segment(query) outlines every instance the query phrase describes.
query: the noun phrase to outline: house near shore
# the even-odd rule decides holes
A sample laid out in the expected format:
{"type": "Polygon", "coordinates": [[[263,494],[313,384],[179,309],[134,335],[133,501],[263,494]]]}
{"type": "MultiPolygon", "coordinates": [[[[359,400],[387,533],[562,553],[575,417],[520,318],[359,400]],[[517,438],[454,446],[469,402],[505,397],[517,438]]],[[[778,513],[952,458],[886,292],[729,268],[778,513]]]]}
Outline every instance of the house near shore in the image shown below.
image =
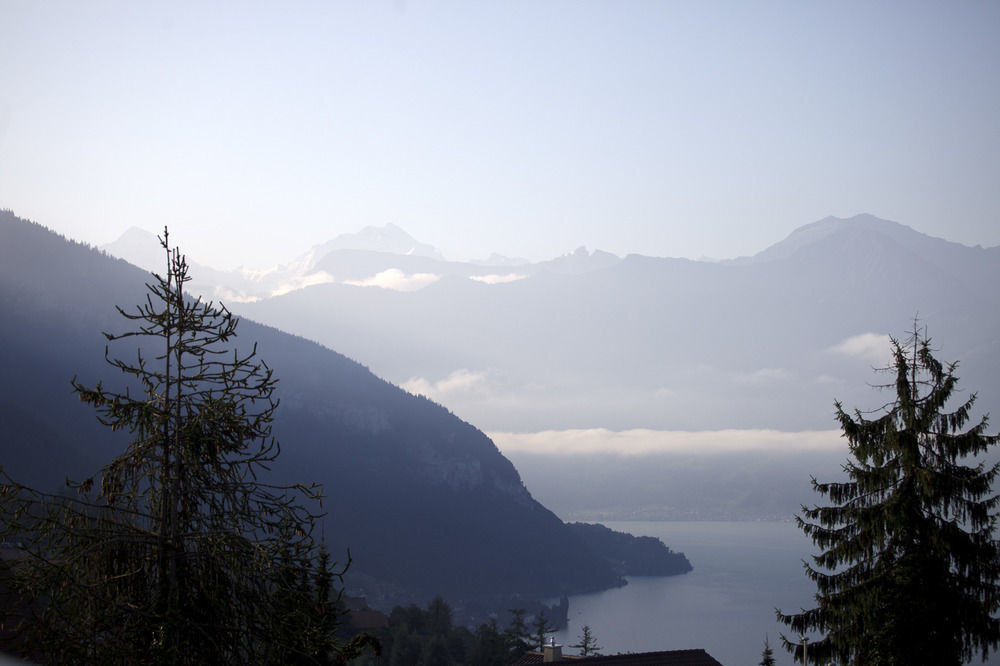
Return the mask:
{"type": "Polygon", "coordinates": [[[387,628],[389,624],[389,617],[380,611],[369,608],[366,599],[362,597],[345,596],[340,599],[346,612],[346,620],[351,629],[357,632],[370,632],[387,628]]]}
{"type": "Polygon", "coordinates": [[[629,666],[724,666],[702,649],[674,650],[585,657],[570,655],[562,655],[562,645],[551,644],[544,646],[543,651],[534,651],[523,654],[512,666],[524,666],[560,662],[584,665],[629,666]]]}

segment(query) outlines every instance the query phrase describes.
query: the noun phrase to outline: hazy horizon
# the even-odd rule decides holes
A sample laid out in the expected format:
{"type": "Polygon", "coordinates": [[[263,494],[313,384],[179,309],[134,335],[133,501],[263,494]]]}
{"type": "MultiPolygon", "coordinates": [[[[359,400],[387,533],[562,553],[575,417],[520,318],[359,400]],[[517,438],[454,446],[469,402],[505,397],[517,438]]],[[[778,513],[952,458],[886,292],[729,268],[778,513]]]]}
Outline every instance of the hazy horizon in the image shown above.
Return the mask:
{"type": "Polygon", "coordinates": [[[155,231],[168,224],[193,258],[218,268],[283,264],[311,246],[370,225],[396,224],[453,260],[482,259],[492,252],[534,260],[554,258],[581,246],[626,255],[727,258],[755,254],[810,221],[865,212],[968,245],[1000,245],[1000,194],[992,176],[1000,170],[1000,124],[997,120],[1000,4],[878,6],[857,2],[818,7],[783,1],[750,7],[741,3],[521,3],[381,2],[347,6],[308,2],[293,6],[37,2],[0,3],[0,86],[0,204],[72,238],[97,245],[113,241],[132,225],[155,231]]]}
{"type": "MultiPolygon", "coordinates": [[[[569,292],[546,292],[545,281],[531,280],[513,287],[455,292],[449,279],[464,273],[422,260],[414,264],[386,255],[373,264],[340,258],[336,264],[320,259],[332,247],[359,247],[375,240],[349,236],[313,255],[296,270],[305,272],[305,265],[324,267],[301,281],[278,279],[273,302],[256,298],[237,303],[222,297],[242,314],[317,341],[366,364],[379,375],[415,395],[424,395],[489,433],[503,453],[658,455],[662,453],[802,450],[845,451],[830,408],[837,397],[862,407],[880,399],[869,387],[873,369],[890,365],[890,334],[900,335],[916,312],[959,305],[955,298],[906,296],[914,305],[887,321],[883,306],[844,325],[811,300],[821,292],[802,293],[804,300],[770,299],[775,286],[764,283],[748,293],[746,280],[729,281],[708,265],[695,281],[667,271],[619,286],[649,299],[651,285],[678,281],[694,291],[678,301],[690,309],[699,282],[711,294],[730,294],[714,306],[698,305],[700,333],[688,335],[669,325],[673,289],[663,292],[659,308],[640,307],[628,317],[641,317],[644,329],[671,331],[675,343],[685,340],[685,353],[679,355],[655,344],[636,356],[615,348],[616,336],[630,333],[598,315],[619,299],[598,299],[599,288],[580,301],[569,292]],[[730,319],[752,321],[766,311],[772,332],[759,325],[746,332],[743,352],[722,351],[732,344],[723,333],[730,319]],[[409,307],[440,313],[439,327],[412,321],[409,307]],[[593,315],[564,330],[557,322],[582,307],[593,315]],[[379,295],[385,290],[413,292],[437,286],[401,301],[379,295]],[[382,287],[348,296],[341,287],[382,287]],[[555,319],[549,310],[564,311],[563,299],[577,303],[555,319]],[[663,367],[660,373],[646,373],[652,359],[663,367]],[[325,312],[344,312],[346,319],[322,317],[325,312]],[[512,302],[521,303],[527,310],[510,310],[512,302]],[[467,326],[470,321],[480,321],[485,330],[467,326]],[[599,328],[606,333],[595,337],[586,332],[599,328]],[[543,341],[564,340],[556,349],[543,341]],[[804,321],[812,321],[810,333],[803,332],[804,321]],[[514,338],[520,345],[503,354],[514,338]],[[471,300],[448,300],[463,293],[471,300]],[[501,332],[519,330],[512,339],[501,332]],[[356,338],[355,330],[371,329],[356,338]]],[[[957,247],[910,233],[895,223],[865,217],[811,227],[774,252],[781,254],[818,240],[835,227],[905,234],[908,243],[931,243],[942,259],[957,247]]],[[[892,251],[875,259],[839,255],[831,262],[852,272],[865,271],[867,262],[896,264],[892,251]]],[[[958,359],[973,361],[979,378],[978,343],[964,347],[958,359]]],[[[471,271],[465,276],[482,283],[510,285],[514,278],[487,280],[471,271]]],[[[117,250],[139,254],[136,239],[153,246],[152,238],[134,239],[117,250]]],[[[938,314],[927,320],[934,332],[949,323],[938,314]]],[[[650,334],[625,346],[653,343],[658,336],[650,334]]],[[[956,263],[945,271],[970,271],[970,263],[956,263]]],[[[986,390],[985,405],[995,404],[996,397],[986,390]]],[[[615,275],[631,274],[625,263],[615,275]]],[[[781,283],[798,282],[790,272],[781,283]]],[[[947,337],[950,345],[967,344],[947,337]]]]}
{"type": "MultiPolygon", "coordinates": [[[[845,220],[865,216],[878,217],[866,212],[860,212],[855,215],[841,217],[830,215],[820,219],[804,221],[786,234],[745,255],[723,256],[677,257],[673,255],[654,255],[635,252],[616,254],[603,248],[578,245],[571,248],[568,241],[567,249],[557,254],[530,259],[523,255],[503,255],[493,251],[484,256],[458,259],[441,254],[440,260],[451,262],[484,263],[491,255],[532,264],[569,256],[582,250],[591,255],[604,252],[620,258],[637,255],[659,258],[680,258],[713,263],[751,257],[781,242],[801,227],[828,219],[845,220]]],[[[276,257],[257,265],[243,264],[236,266],[210,263],[198,254],[202,247],[196,235],[189,244],[171,231],[171,235],[188,257],[201,265],[220,271],[241,270],[250,277],[290,265],[331,241],[354,236],[366,230],[379,230],[394,226],[407,233],[406,229],[395,223],[388,222],[382,225],[369,225],[352,230],[347,229],[338,235],[322,239],[298,249],[282,262],[276,257]],[[193,248],[193,254],[187,250],[193,248]]],[[[406,274],[396,268],[359,280],[345,280],[344,284],[359,286],[372,286],[401,291],[417,290],[434,282],[441,277],[435,274],[406,274]]],[[[114,238],[99,242],[64,231],[38,220],[32,220],[75,241],[101,248],[108,248],[136,231],[149,235],[151,239],[162,235],[162,229],[155,230],[134,224],[114,238]]],[[[510,273],[495,273],[471,276],[470,279],[490,284],[506,283],[525,278],[528,274],[510,273]]],[[[945,235],[926,234],[932,237],[970,247],[995,247],[984,243],[966,243],[945,235]]],[[[292,290],[324,282],[322,274],[317,274],[309,281],[299,284],[290,284],[287,289],[292,290]]],[[[436,246],[424,243],[422,239],[411,235],[413,240],[438,250],[436,246]]],[[[129,255],[112,253],[129,261],[129,255]]],[[[899,220],[886,220],[910,226],[899,220]]]]}

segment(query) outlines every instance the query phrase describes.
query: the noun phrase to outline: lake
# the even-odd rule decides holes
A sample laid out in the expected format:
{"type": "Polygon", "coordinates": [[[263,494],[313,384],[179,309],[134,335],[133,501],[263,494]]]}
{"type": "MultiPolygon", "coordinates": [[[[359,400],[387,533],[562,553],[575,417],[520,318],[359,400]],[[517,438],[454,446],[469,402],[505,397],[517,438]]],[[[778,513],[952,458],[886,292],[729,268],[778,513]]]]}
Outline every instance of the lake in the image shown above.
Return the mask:
{"type": "MultiPolygon", "coordinates": [[[[568,646],[579,642],[582,625],[589,625],[602,654],[679,649],[702,648],[726,666],[751,666],[760,662],[765,635],[769,638],[778,665],[792,665],[791,655],[780,646],[779,632],[787,634],[787,628],[775,619],[775,607],[789,613],[813,605],[814,584],[805,576],[801,562],[816,551],[810,540],[791,522],[605,522],[608,527],[633,534],[657,537],[674,550],[684,552],[695,569],[684,575],[668,577],[632,577],[625,587],[569,598],[569,626],[555,635],[556,642],[568,646]]],[[[989,664],[1000,665],[1000,661],[992,654],[989,664]]],[[[577,654],[575,649],[564,647],[565,654],[577,654]]]]}

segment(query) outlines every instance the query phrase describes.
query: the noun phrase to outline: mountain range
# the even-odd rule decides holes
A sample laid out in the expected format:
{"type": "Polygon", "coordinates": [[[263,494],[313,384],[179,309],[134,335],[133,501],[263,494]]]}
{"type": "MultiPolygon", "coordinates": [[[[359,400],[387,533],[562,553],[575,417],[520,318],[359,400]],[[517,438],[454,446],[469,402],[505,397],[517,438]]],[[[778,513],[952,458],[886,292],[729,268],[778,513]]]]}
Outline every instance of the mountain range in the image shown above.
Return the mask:
{"type": "Polygon", "coordinates": [[[980,411],[997,413],[1000,399],[1000,248],[970,247],[925,235],[899,223],[859,214],[845,219],[831,217],[807,224],[753,256],[713,262],[637,255],[621,256],[582,249],[546,262],[530,263],[498,259],[491,264],[446,261],[396,227],[372,229],[313,248],[292,265],[272,270],[248,287],[249,273],[217,275],[203,287],[209,293],[241,292],[248,297],[232,304],[240,314],[319,342],[367,364],[376,374],[414,393],[426,395],[492,435],[538,498],[564,518],[786,518],[811,497],[809,474],[837,474],[847,451],[833,435],[824,449],[799,446],[791,433],[834,430],[833,401],[864,410],[879,408],[884,397],[873,387],[883,380],[876,370],[888,361],[888,336],[905,337],[915,325],[926,328],[943,360],[958,361],[962,390],[978,392],[980,411]],[[636,455],[619,447],[628,434],[718,432],[706,445],[636,455]],[[584,436],[605,441],[603,450],[546,452],[560,442],[574,442],[584,436]],[[771,444],[717,447],[714,440],[758,439],[760,431],[778,431],[771,444]]]}
{"type": "Polygon", "coordinates": [[[1000,401],[1000,296],[994,286],[1000,279],[1000,248],[969,247],[924,235],[900,224],[861,214],[851,219],[829,218],[807,225],[752,257],[713,262],[579,250],[547,262],[491,265],[446,261],[395,227],[383,230],[392,241],[385,248],[370,240],[379,236],[372,230],[315,247],[293,265],[254,274],[201,272],[200,290],[217,296],[242,295],[229,304],[242,315],[316,341],[366,364],[378,375],[413,392],[425,394],[486,431],[532,432],[578,428],[685,430],[769,428],[790,430],[830,428],[833,398],[861,406],[871,403],[872,368],[885,360],[870,343],[887,335],[904,336],[917,318],[941,346],[942,358],[961,361],[963,384],[1000,401]],[[402,254],[391,248],[425,248],[402,254]]]}
{"type": "MultiPolygon", "coordinates": [[[[453,601],[548,597],[618,585],[622,572],[528,492],[515,468],[483,433],[426,398],[412,395],[379,378],[362,365],[316,343],[243,318],[239,324],[237,346],[245,350],[257,344],[258,354],[277,373],[280,404],[273,431],[283,451],[271,474],[276,482],[320,482],[324,488],[322,537],[342,562],[350,551],[353,562],[348,578],[352,592],[365,593],[376,608],[400,601],[420,601],[438,593],[453,601]]],[[[104,331],[121,332],[126,325],[114,306],[128,309],[144,301],[148,272],[96,249],[70,242],[39,225],[0,210],[0,421],[3,425],[0,465],[15,479],[45,489],[58,489],[66,478],[85,478],[123,449],[126,434],[101,427],[92,412],[72,395],[69,382],[74,376],[85,385],[121,383],[121,377],[106,364],[104,331]]],[[[678,573],[689,567],[682,555],[663,548],[661,556],[678,562],[678,573]]]]}
{"type": "MultiPolygon", "coordinates": [[[[277,425],[288,455],[287,469],[309,475],[329,465],[331,521],[352,548],[359,580],[394,581],[386,572],[407,560],[395,545],[401,534],[420,542],[409,551],[417,568],[441,556],[441,573],[426,576],[425,592],[442,592],[461,565],[438,537],[464,531],[484,549],[539,540],[514,527],[485,534],[473,525],[472,507],[501,497],[498,512],[552,534],[549,554],[523,569],[542,572],[507,589],[563,590],[608,584],[612,577],[600,566],[572,580],[560,519],[789,519],[802,504],[814,501],[808,479],[836,477],[847,453],[835,430],[833,400],[867,411],[882,405],[875,368],[887,362],[888,335],[905,336],[915,323],[926,326],[942,359],[959,361],[960,389],[979,392],[978,411],[997,413],[1000,392],[1000,248],[968,247],[918,233],[902,224],[862,215],[847,219],[829,218],[806,225],[752,257],[713,262],[580,250],[537,264],[497,257],[486,263],[450,262],[397,227],[369,229],[314,247],[292,264],[265,271],[220,271],[194,264],[192,289],[222,299],[244,318],[245,337],[260,341],[266,361],[281,369],[286,417],[277,425]],[[467,517],[442,513],[463,479],[478,490],[467,517]],[[405,503],[402,495],[431,487],[427,502],[405,503]],[[438,528],[416,528],[425,520],[440,521],[438,528]]],[[[57,440],[67,469],[81,469],[109,451],[105,436],[76,405],[60,408],[54,421],[40,408],[70,376],[102,377],[103,339],[96,333],[117,325],[112,304],[139,302],[144,272],[38,230],[3,242],[5,377],[4,419],[19,438],[57,440]]],[[[106,250],[156,270],[155,236],[135,229],[106,250]]],[[[18,453],[41,467],[51,457],[21,446],[18,453]]],[[[5,221],[15,229],[29,224],[6,212],[5,221]]],[[[489,593],[484,577],[469,573],[469,579],[489,593]]]]}

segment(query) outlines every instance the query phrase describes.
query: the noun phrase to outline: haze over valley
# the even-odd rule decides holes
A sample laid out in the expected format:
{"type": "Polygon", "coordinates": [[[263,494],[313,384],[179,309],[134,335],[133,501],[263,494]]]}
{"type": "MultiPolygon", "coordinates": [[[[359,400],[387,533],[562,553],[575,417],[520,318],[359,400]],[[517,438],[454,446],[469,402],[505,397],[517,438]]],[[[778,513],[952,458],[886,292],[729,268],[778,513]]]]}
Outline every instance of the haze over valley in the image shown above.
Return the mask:
{"type": "MultiPolygon", "coordinates": [[[[981,392],[981,409],[996,413],[1000,398],[1000,297],[992,287],[1000,278],[1000,248],[971,247],[918,233],[903,224],[860,214],[848,219],[828,218],[806,224],[752,256],[712,262],[611,253],[583,248],[541,263],[498,257],[487,263],[454,262],[397,226],[369,227],[309,249],[291,264],[253,273],[196,267],[194,287],[223,300],[241,315],[318,342],[366,365],[376,374],[414,394],[425,395],[486,432],[518,468],[531,492],[565,519],[789,519],[801,503],[811,501],[810,476],[836,476],[847,452],[833,418],[833,400],[868,410],[881,405],[874,369],[888,363],[888,335],[903,336],[916,316],[940,345],[942,358],[958,360],[963,384],[981,392]]],[[[155,233],[133,230],[103,249],[155,270],[155,233]]]]}
{"type": "MultiPolygon", "coordinates": [[[[617,540],[581,536],[531,496],[513,466],[483,433],[425,398],[412,396],[330,349],[245,319],[240,325],[238,350],[255,349],[279,374],[278,398],[282,401],[273,426],[282,454],[269,473],[269,481],[319,483],[324,491],[320,536],[337,558],[352,554],[351,585],[383,609],[439,595],[461,602],[465,621],[482,620],[484,612],[512,603],[538,603],[538,599],[613,587],[636,566],[659,565],[661,572],[683,573],[689,565],[661,543],[622,535],[617,540]],[[611,558],[604,548],[621,549],[623,541],[635,545],[630,556],[611,558]],[[524,539],[534,543],[530,550],[518,547],[524,539]]],[[[66,478],[83,479],[120,453],[131,433],[108,431],[70,390],[69,380],[123,382],[105,361],[105,332],[121,332],[128,324],[115,309],[116,303],[142,303],[148,273],[98,251],[66,240],[5,210],[0,211],[0,309],[5,313],[0,330],[4,344],[0,346],[0,416],[5,425],[3,473],[33,487],[60,492],[66,478]]],[[[149,359],[162,352],[160,348],[139,347],[149,359]]],[[[126,356],[136,354],[124,344],[126,356]]]]}
{"type": "Polygon", "coordinates": [[[286,647],[326,664],[343,607],[332,602],[325,549],[338,565],[351,561],[343,581],[355,619],[386,620],[377,632],[387,663],[508,663],[540,643],[547,613],[572,649],[585,624],[609,651],[703,650],[726,665],[757,663],[763,637],[776,648],[778,665],[793,661],[778,644],[781,631],[815,635],[823,664],[873,661],[822,654],[822,645],[914,647],[953,664],[968,631],[992,642],[1000,597],[989,502],[992,470],[963,464],[1000,461],[975,431],[950,439],[936,431],[972,427],[987,413],[995,420],[982,428],[994,434],[1000,417],[1000,3],[645,2],[640,0],[139,3],[0,0],[0,597],[61,612],[26,622],[22,655],[69,663],[73,653],[131,655],[90,661],[131,663],[151,645],[176,657],[192,635],[193,661],[216,663],[219,623],[232,623],[231,662],[291,656],[286,647]],[[224,353],[239,361],[252,350],[278,380],[242,391],[239,371],[205,375],[202,354],[223,344],[186,331],[185,297],[221,303],[240,319],[224,353]],[[933,359],[957,363],[958,394],[936,401],[887,367],[919,366],[892,354],[894,341],[930,336],[933,359]],[[314,482],[324,489],[315,524],[305,515],[263,524],[274,487],[314,482]],[[807,533],[830,528],[835,595],[821,595],[800,564],[819,548],[807,533]],[[246,470],[261,460],[242,446],[273,435],[281,450],[255,486],[232,458],[248,454],[246,470]],[[852,451],[882,487],[853,498],[852,451]],[[122,313],[164,306],[147,318],[154,334],[118,337],[143,318],[122,313]],[[187,258],[169,271],[160,235],[187,258]],[[163,272],[183,285],[184,294],[155,291],[163,272]],[[93,574],[108,591],[103,598],[76,583],[93,574]],[[926,423],[904,411],[913,403],[931,406],[926,423]],[[857,618],[897,618],[857,633],[857,618]],[[268,534],[272,557],[244,545],[268,534]],[[31,512],[83,508],[47,522],[31,512]],[[77,480],[93,494],[67,496],[67,479],[77,480]],[[888,419],[868,428],[866,419],[896,404],[888,419]],[[243,595],[216,571],[257,588],[243,595]],[[247,488],[264,488],[264,503],[245,502],[247,488]],[[539,621],[539,641],[514,626],[539,621]],[[977,396],[967,424],[959,404],[977,396]],[[877,440],[868,461],[859,437],[877,440]],[[939,418],[942,401],[959,417],[939,418]]]}
{"type": "Polygon", "coordinates": [[[991,3],[909,7],[852,3],[822,6],[781,3],[750,9],[740,3],[381,3],[284,7],[231,5],[142,7],[116,0],[106,3],[16,3],[1,11],[0,60],[19,64],[0,71],[0,205],[76,240],[101,247],[144,268],[159,267],[154,235],[167,226],[192,263],[193,289],[220,299],[239,313],[342,353],[398,387],[423,395],[486,432],[561,515],[655,516],[752,517],[788,515],[805,469],[838,471],[842,449],[831,414],[834,398],[863,408],[879,405],[871,369],[886,361],[886,335],[902,335],[919,316],[947,359],[960,360],[962,383],[996,405],[996,247],[1000,242],[998,79],[1000,7],[991,3]],[[664,470],[649,486],[712,488],[710,473],[686,475],[683,467],[712,469],[741,455],[751,458],[715,500],[690,509],[692,492],[651,500],[624,479],[664,470]],[[619,469],[612,496],[572,484],[572,475],[619,469]],[[766,484],[764,475],[786,469],[788,482],[766,484]]]}

